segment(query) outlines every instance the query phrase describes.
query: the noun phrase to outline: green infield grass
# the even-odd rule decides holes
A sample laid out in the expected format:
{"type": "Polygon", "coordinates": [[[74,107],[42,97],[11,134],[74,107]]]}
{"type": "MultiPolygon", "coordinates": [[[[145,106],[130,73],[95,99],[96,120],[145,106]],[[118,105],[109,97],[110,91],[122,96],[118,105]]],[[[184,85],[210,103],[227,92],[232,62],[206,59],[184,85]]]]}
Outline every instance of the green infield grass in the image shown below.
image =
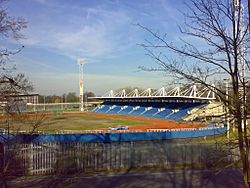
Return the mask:
{"type": "Polygon", "coordinates": [[[78,114],[57,114],[48,116],[39,115],[27,116],[23,117],[7,118],[0,118],[0,128],[7,130],[9,126],[10,131],[18,131],[31,132],[35,126],[35,132],[40,131],[44,133],[53,133],[65,130],[77,131],[82,130],[99,130],[103,129],[108,130],[106,129],[110,127],[133,126],[137,126],[150,125],[150,123],[144,122],[138,122],[130,120],[123,120],[104,117],[97,117],[78,114]]]}

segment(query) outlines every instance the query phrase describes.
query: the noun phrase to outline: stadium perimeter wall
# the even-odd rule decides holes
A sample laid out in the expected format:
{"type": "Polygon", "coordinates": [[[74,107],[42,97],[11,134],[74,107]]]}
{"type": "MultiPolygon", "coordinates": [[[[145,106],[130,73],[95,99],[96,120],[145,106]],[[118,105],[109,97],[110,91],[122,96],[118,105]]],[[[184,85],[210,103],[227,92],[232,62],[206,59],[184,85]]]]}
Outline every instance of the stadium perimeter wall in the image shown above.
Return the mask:
{"type": "Polygon", "coordinates": [[[4,137],[13,137],[19,136],[18,140],[22,143],[72,143],[76,142],[95,143],[104,143],[119,142],[142,141],[164,140],[187,139],[202,137],[205,137],[221,135],[226,133],[227,129],[226,126],[222,128],[217,128],[201,130],[187,131],[178,131],[156,132],[146,132],[114,133],[110,133],[88,134],[49,134],[45,135],[37,134],[27,135],[29,134],[9,135],[1,135],[0,142],[3,142],[4,137]]]}

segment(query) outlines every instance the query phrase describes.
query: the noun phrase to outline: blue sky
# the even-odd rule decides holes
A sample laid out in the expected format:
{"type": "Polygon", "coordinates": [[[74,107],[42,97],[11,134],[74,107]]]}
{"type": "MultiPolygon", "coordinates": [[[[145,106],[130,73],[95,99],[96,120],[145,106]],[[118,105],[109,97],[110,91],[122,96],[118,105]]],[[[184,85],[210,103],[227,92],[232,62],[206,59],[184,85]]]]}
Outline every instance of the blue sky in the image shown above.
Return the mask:
{"type": "Polygon", "coordinates": [[[14,49],[22,45],[26,46],[21,53],[12,58],[19,71],[25,73],[33,83],[35,88],[35,92],[42,94],[59,94],[70,92],[78,92],[78,73],[77,58],[84,58],[87,62],[84,66],[84,72],[85,90],[92,91],[98,95],[104,94],[109,90],[129,86],[160,88],[168,83],[168,79],[161,74],[138,71],[138,66],[154,66],[154,62],[146,55],[144,49],[136,44],[143,43],[145,39],[150,37],[148,33],[134,25],[137,23],[161,32],[166,33],[171,41],[175,41],[178,36],[178,31],[177,24],[180,24],[183,18],[179,10],[183,10],[184,6],[182,0],[125,0],[121,1],[117,0],[41,0],[10,0],[6,5],[10,14],[16,16],[23,16],[28,22],[28,28],[23,31],[25,38],[17,42],[10,40],[5,44],[10,48],[14,49]]]}

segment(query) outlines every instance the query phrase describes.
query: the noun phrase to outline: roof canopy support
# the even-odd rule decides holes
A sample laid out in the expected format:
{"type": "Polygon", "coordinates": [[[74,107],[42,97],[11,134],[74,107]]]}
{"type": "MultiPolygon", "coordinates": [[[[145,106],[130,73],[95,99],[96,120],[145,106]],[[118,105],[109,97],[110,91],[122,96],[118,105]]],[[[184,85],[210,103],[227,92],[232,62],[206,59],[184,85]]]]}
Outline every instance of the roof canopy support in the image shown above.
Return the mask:
{"type": "Polygon", "coordinates": [[[149,88],[141,92],[138,91],[138,89],[134,89],[134,90],[128,93],[127,94],[125,89],[118,91],[120,92],[115,92],[112,90],[101,97],[90,97],[93,98],[114,98],[112,97],[119,98],[135,98],[154,97],[177,97],[197,99],[201,99],[214,100],[215,98],[215,93],[213,89],[197,87],[197,86],[198,85],[194,84],[182,90],[181,89],[180,87],[176,87],[168,91],[167,91],[165,87],[162,87],[154,92],[153,93],[151,88],[149,88]]]}

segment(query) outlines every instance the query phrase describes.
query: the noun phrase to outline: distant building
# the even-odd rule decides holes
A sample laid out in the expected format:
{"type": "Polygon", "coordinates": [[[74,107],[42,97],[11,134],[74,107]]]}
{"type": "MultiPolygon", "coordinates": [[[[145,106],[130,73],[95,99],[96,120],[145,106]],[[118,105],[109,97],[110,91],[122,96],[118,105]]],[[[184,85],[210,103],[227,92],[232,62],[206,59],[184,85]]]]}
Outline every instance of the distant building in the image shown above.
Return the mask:
{"type": "Polygon", "coordinates": [[[18,95],[11,95],[6,98],[6,97],[1,99],[0,102],[0,109],[4,111],[6,110],[6,107],[9,108],[15,109],[21,107],[21,106],[23,107],[30,104],[38,104],[38,98],[39,94],[20,94],[18,95]]]}
{"type": "Polygon", "coordinates": [[[39,94],[21,94],[19,95],[12,95],[11,97],[15,99],[17,101],[19,101],[23,103],[24,104],[38,104],[38,98],[39,94]]]}

